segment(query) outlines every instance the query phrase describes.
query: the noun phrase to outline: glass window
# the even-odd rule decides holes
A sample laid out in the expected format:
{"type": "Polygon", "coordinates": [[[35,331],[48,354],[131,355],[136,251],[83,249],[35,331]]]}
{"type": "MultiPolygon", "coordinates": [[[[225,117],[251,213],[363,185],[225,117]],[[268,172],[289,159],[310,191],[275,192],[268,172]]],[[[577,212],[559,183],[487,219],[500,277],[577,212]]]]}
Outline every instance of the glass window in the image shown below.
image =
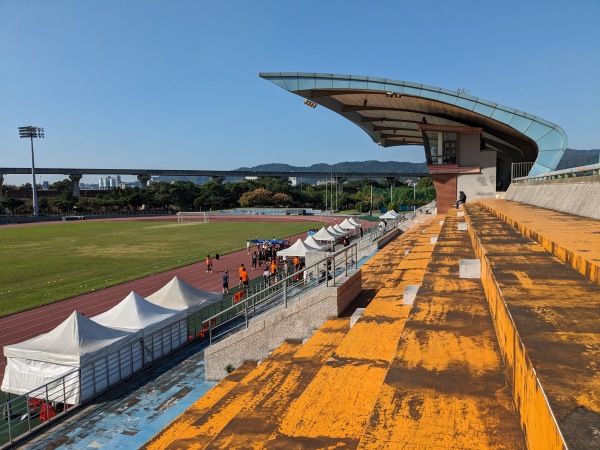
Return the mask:
{"type": "Polygon", "coordinates": [[[492,112],[491,118],[503,123],[508,124],[509,124],[512,119],[514,115],[514,113],[512,113],[496,108],[493,113],[492,112]]]}
{"type": "Polygon", "coordinates": [[[307,77],[299,77],[298,82],[298,86],[300,91],[301,90],[315,89],[316,85],[314,76],[309,78],[307,77]]]}
{"type": "Polygon", "coordinates": [[[491,116],[494,110],[494,108],[490,106],[479,103],[476,103],[475,107],[474,107],[473,111],[479,114],[484,116],[489,117],[491,116]]]}
{"type": "Polygon", "coordinates": [[[439,92],[428,90],[423,89],[421,92],[421,97],[428,98],[435,100],[438,100],[439,92]]]}
{"type": "Polygon", "coordinates": [[[317,89],[321,88],[326,89],[331,89],[333,86],[333,82],[332,78],[331,78],[320,77],[316,79],[316,81],[315,85],[317,89]]]}
{"type": "Polygon", "coordinates": [[[475,102],[466,99],[461,97],[457,97],[457,99],[455,105],[467,110],[472,111],[475,106],[475,102]]]}
{"type": "Polygon", "coordinates": [[[438,97],[438,100],[453,105],[456,103],[457,99],[457,97],[456,96],[443,93],[440,93],[438,97]]]}
{"type": "Polygon", "coordinates": [[[548,151],[541,151],[538,156],[536,160],[536,164],[540,164],[553,170],[556,168],[564,152],[563,150],[552,150],[548,151]]]}
{"type": "Polygon", "coordinates": [[[293,92],[294,91],[298,90],[298,78],[296,77],[282,77],[283,82],[285,83],[286,89],[293,92]]]}
{"type": "Polygon", "coordinates": [[[335,78],[334,76],[333,81],[333,88],[349,89],[350,85],[350,81],[347,79],[335,78]]]}
{"type": "Polygon", "coordinates": [[[538,146],[541,150],[552,149],[561,149],[566,148],[566,143],[563,138],[563,136],[556,130],[554,129],[548,133],[537,141],[538,146]]]}
{"type": "Polygon", "coordinates": [[[386,90],[386,86],[385,82],[377,81],[373,81],[369,80],[367,86],[368,89],[373,90],[377,90],[384,91],[386,90]]]}
{"type": "Polygon", "coordinates": [[[419,89],[407,86],[405,86],[403,90],[403,93],[409,95],[420,96],[421,90],[419,89]]]}
{"type": "Polygon", "coordinates": [[[529,137],[536,141],[548,133],[551,129],[546,125],[534,121],[526,131],[525,134],[529,137]]]}
{"type": "Polygon", "coordinates": [[[368,88],[368,84],[366,80],[356,80],[352,79],[351,81],[350,79],[350,88],[353,89],[359,89],[361,90],[366,89],[368,88]]]}
{"type": "Polygon", "coordinates": [[[515,114],[515,115],[511,121],[510,120],[509,126],[521,132],[521,133],[525,133],[525,132],[532,122],[531,120],[523,117],[519,115],[515,114]]]}

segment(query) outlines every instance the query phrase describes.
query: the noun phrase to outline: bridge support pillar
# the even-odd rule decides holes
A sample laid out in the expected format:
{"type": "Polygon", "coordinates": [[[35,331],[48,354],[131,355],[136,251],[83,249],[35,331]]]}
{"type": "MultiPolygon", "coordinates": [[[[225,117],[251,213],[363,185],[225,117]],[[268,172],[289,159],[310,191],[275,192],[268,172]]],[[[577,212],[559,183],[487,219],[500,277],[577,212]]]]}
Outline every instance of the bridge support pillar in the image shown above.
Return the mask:
{"type": "MultiPolygon", "coordinates": [[[[3,183],[4,179],[2,174],[0,174],[0,203],[3,199],[3,191],[2,193],[3,183]]],[[[1,212],[1,208],[0,210],[1,212]]]]}
{"type": "Polygon", "coordinates": [[[151,177],[152,176],[146,175],[139,175],[138,174],[137,179],[141,184],[143,189],[148,187],[148,182],[150,181],[151,177]]]}
{"type": "Polygon", "coordinates": [[[78,198],[81,196],[79,183],[83,175],[79,174],[72,174],[68,176],[70,177],[69,178],[72,182],[72,186],[71,193],[72,191],[72,196],[78,198]]]}
{"type": "Polygon", "coordinates": [[[211,176],[211,181],[212,181],[218,184],[222,184],[224,182],[225,178],[224,176],[211,176]]]}

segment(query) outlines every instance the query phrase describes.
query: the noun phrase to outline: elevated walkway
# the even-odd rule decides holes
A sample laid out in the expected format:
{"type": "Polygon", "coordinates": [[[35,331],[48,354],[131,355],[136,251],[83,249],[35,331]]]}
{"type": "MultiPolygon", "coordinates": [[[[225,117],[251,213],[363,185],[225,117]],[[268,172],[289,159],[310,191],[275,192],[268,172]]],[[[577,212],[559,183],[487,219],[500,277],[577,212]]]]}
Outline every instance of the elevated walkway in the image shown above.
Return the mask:
{"type": "Polygon", "coordinates": [[[530,206],[495,200],[486,200],[476,204],[466,204],[466,217],[473,246],[482,263],[482,280],[494,322],[508,380],[513,390],[513,397],[519,411],[530,449],[600,449],[600,286],[587,278],[597,270],[599,243],[599,222],[530,206]],[[577,273],[516,229],[534,238],[578,269],[587,268],[577,273]]]}

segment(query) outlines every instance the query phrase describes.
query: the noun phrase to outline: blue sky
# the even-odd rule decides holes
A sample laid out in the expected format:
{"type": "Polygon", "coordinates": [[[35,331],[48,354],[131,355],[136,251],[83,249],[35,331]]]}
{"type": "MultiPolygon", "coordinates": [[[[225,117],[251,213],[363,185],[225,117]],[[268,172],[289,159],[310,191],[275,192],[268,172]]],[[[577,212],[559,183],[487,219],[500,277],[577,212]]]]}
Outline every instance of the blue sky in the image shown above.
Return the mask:
{"type": "MultiPolygon", "coordinates": [[[[449,89],[466,88],[475,96],[531,113],[564,127],[572,149],[600,148],[600,0],[400,1],[308,0],[304,1],[98,0],[0,0],[0,167],[31,167],[28,141],[19,139],[17,127],[30,124],[45,128],[46,138],[35,141],[36,167],[216,169],[225,170],[271,162],[305,165],[367,160],[424,161],[422,147],[381,148],[356,126],[325,108],[310,109],[297,97],[258,77],[259,72],[312,72],[363,75],[422,83],[449,89]]],[[[5,176],[5,183],[29,182],[29,177],[5,176]]]]}

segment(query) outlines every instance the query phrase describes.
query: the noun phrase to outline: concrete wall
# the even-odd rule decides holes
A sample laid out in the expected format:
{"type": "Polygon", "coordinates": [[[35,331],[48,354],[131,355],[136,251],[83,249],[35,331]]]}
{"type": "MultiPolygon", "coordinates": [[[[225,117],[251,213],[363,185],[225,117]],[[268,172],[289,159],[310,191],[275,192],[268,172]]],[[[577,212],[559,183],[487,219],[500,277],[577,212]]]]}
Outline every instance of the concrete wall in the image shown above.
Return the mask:
{"type": "Polygon", "coordinates": [[[224,367],[230,365],[237,368],[245,361],[260,361],[282,344],[286,340],[307,338],[329,318],[338,316],[362,290],[362,282],[361,271],[359,270],[346,279],[338,278],[338,285],[334,287],[320,286],[297,299],[292,300],[286,308],[281,307],[251,321],[249,328],[241,331],[205,349],[206,380],[217,381],[228,375],[224,367]]]}
{"type": "Polygon", "coordinates": [[[467,196],[468,202],[478,198],[495,198],[496,190],[496,151],[482,151],[479,149],[480,145],[480,136],[476,134],[459,134],[457,143],[458,147],[458,153],[457,157],[459,165],[467,167],[474,166],[480,166],[481,170],[481,174],[459,174],[457,180],[457,199],[459,191],[464,191],[467,196]]]}
{"type": "Polygon", "coordinates": [[[506,193],[505,199],[580,216],[600,219],[600,175],[575,178],[568,178],[534,182],[520,183],[512,183],[506,193]]]}

